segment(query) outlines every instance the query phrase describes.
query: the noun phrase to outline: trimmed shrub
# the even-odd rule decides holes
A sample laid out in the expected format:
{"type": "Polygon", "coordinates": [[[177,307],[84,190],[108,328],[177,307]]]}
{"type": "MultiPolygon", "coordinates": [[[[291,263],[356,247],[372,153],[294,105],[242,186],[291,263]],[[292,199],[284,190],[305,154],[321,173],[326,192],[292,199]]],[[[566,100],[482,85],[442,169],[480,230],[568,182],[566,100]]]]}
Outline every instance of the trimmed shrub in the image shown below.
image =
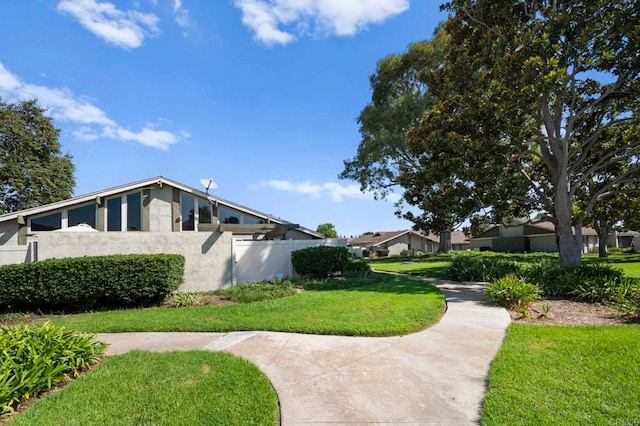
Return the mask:
{"type": "Polygon", "coordinates": [[[319,246],[302,249],[292,252],[291,257],[292,263],[297,273],[303,276],[320,277],[327,277],[336,273],[345,271],[349,262],[353,257],[346,247],[339,247],[319,246]]]}
{"type": "Polygon", "coordinates": [[[534,302],[540,299],[538,288],[534,285],[528,283],[523,279],[514,275],[508,275],[489,284],[485,290],[485,294],[493,301],[509,309],[514,308],[527,308],[534,302]]]}
{"type": "Polygon", "coordinates": [[[355,258],[351,258],[347,264],[343,275],[354,276],[352,275],[366,274],[371,272],[371,267],[367,262],[362,259],[357,258],[353,257],[355,258]]]}
{"type": "Polygon", "coordinates": [[[522,269],[518,263],[514,260],[492,257],[493,256],[470,255],[460,255],[454,257],[449,272],[449,276],[452,280],[459,281],[493,281],[504,277],[510,274],[519,275],[522,269]]]}
{"type": "Polygon", "coordinates": [[[0,327],[0,347],[4,356],[0,359],[0,417],[13,412],[22,401],[63,382],[68,381],[98,361],[107,346],[96,342],[94,336],[80,335],[49,323],[35,325],[24,325],[13,327],[0,327]]]}
{"type": "Polygon", "coordinates": [[[180,255],[157,254],[159,255],[123,255],[92,257],[54,259],[31,263],[0,267],[0,309],[43,309],[47,310],[64,308],[83,309],[118,306],[145,305],[162,302],[170,292],[176,290],[182,282],[184,270],[184,257],[180,255]]]}
{"type": "Polygon", "coordinates": [[[612,288],[616,286],[615,282],[623,278],[623,272],[608,264],[583,264],[579,266],[566,268],[560,268],[556,262],[540,262],[529,267],[525,274],[528,280],[538,286],[546,296],[565,297],[594,302],[604,301],[608,299],[607,293],[616,293],[612,288]]]}
{"type": "Polygon", "coordinates": [[[387,249],[380,249],[376,251],[376,252],[379,257],[387,257],[389,254],[389,250],[387,249]]]}

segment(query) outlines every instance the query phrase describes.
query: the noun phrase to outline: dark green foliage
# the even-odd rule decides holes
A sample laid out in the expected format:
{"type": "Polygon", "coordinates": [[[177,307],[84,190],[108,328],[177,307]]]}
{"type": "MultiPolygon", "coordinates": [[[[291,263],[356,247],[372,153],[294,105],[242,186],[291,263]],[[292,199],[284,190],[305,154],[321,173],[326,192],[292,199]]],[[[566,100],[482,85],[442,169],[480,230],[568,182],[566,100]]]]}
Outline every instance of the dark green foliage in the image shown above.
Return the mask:
{"type": "Polygon", "coordinates": [[[0,213],[7,213],[58,201],[71,197],[75,183],[73,175],[74,167],[70,154],[61,154],[61,147],[58,141],[60,131],[53,126],[52,119],[44,114],[46,110],[38,107],[35,101],[29,101],[6,104],[0,98],[0,213]]]}
{"type": "Polygon", "coordinates": [[[617,293],[608,301],[612,306],[620,311],[633,315],[640,316],[640,280],[629,278],[622,278],[622,279],[618,281],[617,293]]]}
{"type": "Polygon", "coordinates": [[[379,257],[385,257],[389,255],[389,250],[387,249],[380,249],[376,251],[376,252],[379,257]]]}
{"type": "Polygon", "coordinates": [[[537,285],[545,295],[567,297],[591,301],[601,301],[607,299],[598,296],[598,292],[604,294],[610,283],[623,278],[623,272],[608,264],[585,264],[575,267],[562,268],[550,261],[536,264],[532,264],[525,274],[529,281],[537,285]]]}
{"type": "Polygon", "coordinates": [[[353,257],[349,261],[344,271],[344,275],[352,275],[365,274],[371,272],[371,268],[367,262],[362,259],[357,258],[353,257]]]}
{"type": "Polygon", "coordinates": [[[508,275],[489,284],[484,293],[493,301],[509,309],[514,308],[526,308],[539,299],[539,290],[535,285],[528,283],[523,279],[514,275],[508,275]]]}
{"type": "Polygon", "coordinates": [[[107,306],[119,306],[146,305],[160,302],[172,291],[176,290],[182,282],[184,270],[184,258],[180,255],[157,254],[159,255],[124,255],[55,259],[38,262],[0,267],[0,310],[33,309],[43,309],[47,310],[63,308],[82,309],[107,306]]]}
{"type": "Polygon", "coordinates": [[[95,342],[93,336],[79,335],[47,322],[37,325],[25,325],[14,327],[0,327],[0,347],[3,355],[0,359],[0,417],[14,411],[20,402],[73,377],[96,362],[105,349],[105,344],[95,342]]]}
{"type": "Polygon", "coordinates": [[[296,294],[296,288],[292,281],[286,280],[274,281],[276,282],[242,284],[229,288],[216,291],[219,296],[224,299],[240,303],[248,303],[266,300],[278,299],[296,294]]]}
{"type": "Polygon", "coordinates": [[[521,271],[521,266],[514,260],[499,257],[474,255],[461,255],[454,257],[449,272],[449,277],[456,281],[491,281],[499,279],[511,274],[519,275],[521,271]]]}
{"type": "Polygon", "coordinates": [[[291,259],[296,272],[303,276],[326,277],[345,270],[352,257],[351,253],[344,247],[337,247],[319,246],[302,249],[292,252],[291,259]]]}
{"type": "Polygon", "coordinates": [[[371,254],[371,250],[367,249],[363,249],[363,252],[362,253],[363,257],[369,257],[371,254]]]}

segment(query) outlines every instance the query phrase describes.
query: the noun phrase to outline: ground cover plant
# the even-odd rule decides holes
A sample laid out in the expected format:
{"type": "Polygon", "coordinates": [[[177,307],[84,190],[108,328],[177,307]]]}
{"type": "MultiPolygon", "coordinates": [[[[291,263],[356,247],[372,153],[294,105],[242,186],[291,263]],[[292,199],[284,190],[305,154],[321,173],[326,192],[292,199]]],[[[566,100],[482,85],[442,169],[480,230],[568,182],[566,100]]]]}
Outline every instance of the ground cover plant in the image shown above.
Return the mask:
{"type": "Polygon", "coordinates": [[[98,367],[61,390],[52,394],[41,400],[10,422],[11,426],[28,425],[65,425],[69,426],[102,425],[200,425],[205,424],[228,425],[248,424],[261,425],[279,425],[279,409],[277,396],[267,377],[252,364],[245,360],[226,353],[203,351],[156,353],[135,351],[124,355],[108,358],[98,367]]]}
{"type": "Polygon", "coordinates": [[[487,425],[524,424],[578,424],[583,425],[620,424],[640,424],[640,412],[637,408],[640,397],[640,365],[637,361],[640,356],[640,326],[564,326],[544,327],[532,325],[511,324],[502,346],[492,364],[488,379],[488,386],[483,405],[481,422],[487,425]]]}
{"type": "Polygon", "coordinates": [[[105,349],[104,345],[96,342],[92,336],[79,335],[48,322],[34,325],[22,325],[10,327],[0,327],[0,345],[2,356],[0,360],[0,416],[12,413],[21,402],[60,383],[67,382],[98,361],[105,349]]]}
{"type": "Polygon", "coordinates": [[[78,331],[95,332],[157,331],[220,331],[263,330],[320,334],[373,336],[400,335],[417,331],[437,321],[445,309],[445,298],[433,284],[408,277],[379,274],[373,274],[358,278],[334,278],[306,281],[307,290],[295,296],[246,304],[236,304],[220,306],[201,306],[171,309],[153,308],[110,311],[74,315],[56,319],[56,323],[78,331]]]}
{"type": "Polygon", "coordinates": [[[248,303],[265,300],[269,300],[281,298],[296,294],[296,288],[294,284],[291,280],[277,280],[273,282],[263,283],[253,283],[235,286],[225,289],[217,290],[215,293],[225,300],[241,303],[248,303]]]}

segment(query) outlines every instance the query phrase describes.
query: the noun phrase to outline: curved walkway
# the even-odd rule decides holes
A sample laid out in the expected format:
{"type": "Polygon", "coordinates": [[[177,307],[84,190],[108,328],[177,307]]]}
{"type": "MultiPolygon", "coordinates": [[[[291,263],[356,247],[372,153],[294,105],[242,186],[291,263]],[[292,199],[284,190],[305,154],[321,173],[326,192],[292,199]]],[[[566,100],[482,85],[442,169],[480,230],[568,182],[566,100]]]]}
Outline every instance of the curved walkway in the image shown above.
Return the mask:
{"type": "Polygon", "coordinates": [[[107,353],[116,354],[135,349],[158,351],[200,349],[227,351],[252,361],[271,379],[280,400],[282,425],[356,424],[457,425],[477,423],[488,370],[492,360],[500,346],[510,319],[506,310],[484,301],[483,285],[430,280],[438,286],[447,299],[447,312],[437,324],[420,332],[404,336],[378,338],[374,337],[324,336],[270,332],[195,333],[138,333],[100,334],[99,339],[111,344],[107,353]]]}

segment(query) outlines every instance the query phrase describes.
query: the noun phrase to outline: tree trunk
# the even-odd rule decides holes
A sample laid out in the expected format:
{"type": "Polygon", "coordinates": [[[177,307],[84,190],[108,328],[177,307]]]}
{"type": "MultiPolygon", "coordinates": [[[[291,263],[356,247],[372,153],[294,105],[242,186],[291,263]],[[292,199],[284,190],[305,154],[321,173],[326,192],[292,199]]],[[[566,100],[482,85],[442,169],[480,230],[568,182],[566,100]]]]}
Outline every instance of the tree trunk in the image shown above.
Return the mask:
{"type": "Polygon", "coordinates": [[[573,224],[572,201],[569,195],[567,182],[561,179],[559,185],[556,186],[556,192],[554,202],[554,218],[556,237],[559,251],[560,261],[560,267],[580,266],[582,251],[581,222],[576,225],[574,235],[573,224]]]}
{"type": "Polygon", "coordinates": [[[447,230],[449,231],[444,231],[440,232],[439,237],[439,247],[438,252],[444,253],[452,251],[452,245],[451,236],[452,230],[447,230]]]}
{"type": "Polygon", "coordinates": [[[607,249],[607,239],[610,227],[610,226],[602,221],[595,220],[594,226],[598,235],[598,249],[599,257],[603,258],[608,256],[607,249]]]}

